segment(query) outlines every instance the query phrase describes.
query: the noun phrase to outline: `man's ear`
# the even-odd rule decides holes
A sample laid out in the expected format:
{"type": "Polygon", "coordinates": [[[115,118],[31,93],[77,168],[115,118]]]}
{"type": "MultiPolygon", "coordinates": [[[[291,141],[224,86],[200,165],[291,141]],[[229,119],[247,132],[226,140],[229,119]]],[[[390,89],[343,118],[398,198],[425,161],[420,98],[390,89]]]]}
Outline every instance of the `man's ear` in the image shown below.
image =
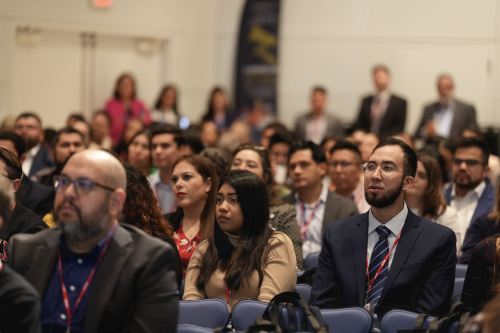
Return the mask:
{"type": "Polygon", "coordinates": [[[326,174],[328,166],[326,162],[322,162],[318,164],[318,165],[320,169],[320,175],[323,176],[326,174]]]}
{"type": "Polygon", "coordinates": [[[180,145],[179,148],[179,156],[183,156],[187,154],[188,152],[187,145],[180,145]]]}
{"type": "Polygon", "coordinates": [[[26,154],[24,152],[20,157],[19,159],[21,163],[22,164],[23,164],[26,158],[26,154]]]}
{"type": "Polygon", "coordinates": [[[118,216],[121,211],[122,213],[124,202],[125,204],[126,196],[126,192],[122,189],[117,189],[111,194],[109,204],[110,214],[116,216],[118,216]]]}
{"type": "Polygon", "coordinates": [[[414,178],[410,176],[406,176],[403,182],[403,191],[405,192],[413,187],[415,180],[414,178]]]}
{"type": "Polygon", "coordinates": [[[19,189],[21,185],[21,180],[19,179],[15,179],[17,180],[13,180],[12,183],[13,192],[16,193],[19,189]]]}
{"type": "Polygon", "coordinates": [[[42,129],[40,134],[39,141],[41,144],[44,140],[45,136],[45,131],[42,129]]]}

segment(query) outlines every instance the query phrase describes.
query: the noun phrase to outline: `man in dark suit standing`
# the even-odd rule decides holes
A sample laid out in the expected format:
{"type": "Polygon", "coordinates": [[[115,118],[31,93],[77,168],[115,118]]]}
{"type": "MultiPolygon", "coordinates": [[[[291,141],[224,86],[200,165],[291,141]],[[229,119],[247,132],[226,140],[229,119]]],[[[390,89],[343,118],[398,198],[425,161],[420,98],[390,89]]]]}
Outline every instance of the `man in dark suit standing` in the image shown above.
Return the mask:
{"type": "Polygon", "coordinates": [[[417,216],[408,209],[404,201],[404,193],[413,186],[417,165],[416,153],[402,141],[395,139],[385,139],[378,144],[364,167],[364,173],[366,200],[371,206],[370,212],[338,221],[327,226],[313,285],[311,303],[315,305],[328,305],[334,307],[364,307],[373,313],[382,314],[391,309],[397,308],[422,313],[430,313],[439,312],[449,304],[452,296],[457,259],[456,252],[456,238],[453,231],[445,227],[417,216]]]}
{"type": "Polygon", "coordinates": [[[463,130],[470,126],[477,126],[476,113],[474,106],[462,102],[453,97],[454,87],[454,83],[452,77],[448,75],[440,75],[437,81],[437,85],[439,97],[439,101],[426,106],[424,110],[420,124],[417,129],[414,137],[421,138],[430,138],[435,136],[439,136],[451,139],[455,139],[459,138],[463,130]]]}
{"type": "Polygon", "coordinates": [[[15,125],[15,133],[21,136],[25,140],[26,146],[26,157],[23,163],[23,172],[30,177],[40,170],[49,167],[53,167],[55,164],[50,154],[50,150],[40,143],[43,141],[44,135],[40,118],[35,113],[23,113],[17,117],[15,125]]]}
{"type": "Polygon", "coordinates": [[[311,104],[311,111],[308,113],[299,117],[296,122],[295,130],[296,140],[310,140],[319,145],[326,136],[331,136],[338,140],[342,139],[344,135],[344,130],[341,121],[336,117],[326,112],[325,108],[327,100],[327,96],[326,89],[322,87],[316,87],[312,89],[311,104]]]}
{"type": "Polygon", "coordinates": [[[170,245],[154,238],[132,226],[118,224],[116,218],[123,208],[126,194],[126,175],[122,164],[107,152],[96,150],[87,150],[71,156],[61,173],[55,180],[56,195],[54,209],[57,229],[50,229],[35,235],[16,235],[9,241],[9,265],[28,280],[42,296],[42,329],[64,330],[82,332],[176,332],[178,312],[178,289],[174,269],[174,251],[170,245]]]}
{"type": "Polygon", "coordinates": [[[289,151],[288,163],[289,173],[293,182],[294,190],[290,195],[284,197],[283,201],[293,204],[296,210],[296,214],[303,241],[303,252],[304,260],[309,254],[321,251],[322,239],[325,228],[330,223],[351,216],[358,215],[358,210],[355,203],[331,191],[327,187],[322,185],[322,178],[325,174],[327,169],[326,158],[322,148],[310,141],[299,141],[292,144],[289,151]]]}
{"type": "Polygon", "coordinates": [[[391,78],[388,68],[382,65],[374,66],[373,73],[374,83],[377,91],[375,95],[365,97],[362,101],[357,121],[354,126],[355,130],[360,130],[368,133],[370,132],[378,135],[381,139],[393,136],[404,132],[407,112],[407,104],[406,100],[393,94],[389,90],[389,86],[391,78]]]}

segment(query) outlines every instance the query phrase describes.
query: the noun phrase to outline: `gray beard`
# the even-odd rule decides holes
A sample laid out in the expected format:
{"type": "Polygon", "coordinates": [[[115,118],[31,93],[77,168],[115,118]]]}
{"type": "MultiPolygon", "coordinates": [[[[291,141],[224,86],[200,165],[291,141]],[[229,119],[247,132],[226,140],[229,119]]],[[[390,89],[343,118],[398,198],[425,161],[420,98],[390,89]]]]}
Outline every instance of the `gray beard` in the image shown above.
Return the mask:
{"type": "Polygon", "coordinates": [[[84,221],[82,217],[81,212],[77,210],[78,219],[79,220],[61,223],[56,213],[54,216],[55,223],[57,227],[61,229],[66,239],[72,242],[76,242],[85,241],[92,238],[97,236],[107,229],[109,225],[109,221],[110,217],[103,211],[98,212],[95,216],[90,219],[93,221],[84,221]]]}

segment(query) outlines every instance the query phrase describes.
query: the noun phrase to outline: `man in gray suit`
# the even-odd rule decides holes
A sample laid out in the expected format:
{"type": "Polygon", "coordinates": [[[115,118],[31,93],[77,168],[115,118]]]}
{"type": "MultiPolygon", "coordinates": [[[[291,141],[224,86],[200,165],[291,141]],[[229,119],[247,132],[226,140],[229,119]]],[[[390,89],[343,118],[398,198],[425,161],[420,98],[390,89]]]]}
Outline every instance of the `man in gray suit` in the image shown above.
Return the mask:
{"type": "Polygon", "coordinates": [[[293,182],[294,192],[291,194],[282,198],[282,200],[293,205],[296,210],[296,214],[303,241],[303,255],[305,259],[309,254],[321,251],[323,235],[325,228],[328,223],[359,214],[355,203],[328,190],[328,187],[322,185],[322,178],[325,174],[327,170],[326,158],[322,149],[311,141],[299,141],[292,144],[288,157],[288,166],[290,176],[293,182]]]}
{"type": "Polygon", "coordinates": [[[418,138],[430,138],[435,136],[439,136],[450,139],[455,139],[459,138],[462,131],[469,125],[477,125],[476,118],[476,112],[474,106],[462,102],[455,99],[453,95],[454,89],[454,83],[451,76],[446,74],[438,76],[437,85],[439,96],[439,101],[426,106],[419,126],[414,136],[418,138]]]}
{"type": "Polygon", "coordinates": [[[337,140],[343,139],[344,133],[343,125],[340,120],[334,116],[326,113],[325,107],[327,99],[325,88],[319,87],[315,87],[312,91],[312,96],[311,100],[312,108],[311,112],[298,117],[295,128],[295,133],[297,140],[310,140],[319,145],[326,136],[331,136],[337,140]]]}

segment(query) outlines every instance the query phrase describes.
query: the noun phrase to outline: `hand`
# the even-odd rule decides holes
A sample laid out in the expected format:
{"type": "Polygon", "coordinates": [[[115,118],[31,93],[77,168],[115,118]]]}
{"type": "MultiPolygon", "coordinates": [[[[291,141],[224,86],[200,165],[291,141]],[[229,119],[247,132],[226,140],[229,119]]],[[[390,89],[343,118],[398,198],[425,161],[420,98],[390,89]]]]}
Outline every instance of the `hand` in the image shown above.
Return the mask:
{"type": "Polygon", "coordinates": [[[435,121],[433,120],[429,120],[425,125],[425,131],[426,137],[433,137],[437,135],[437,125],[435,121]]]}

